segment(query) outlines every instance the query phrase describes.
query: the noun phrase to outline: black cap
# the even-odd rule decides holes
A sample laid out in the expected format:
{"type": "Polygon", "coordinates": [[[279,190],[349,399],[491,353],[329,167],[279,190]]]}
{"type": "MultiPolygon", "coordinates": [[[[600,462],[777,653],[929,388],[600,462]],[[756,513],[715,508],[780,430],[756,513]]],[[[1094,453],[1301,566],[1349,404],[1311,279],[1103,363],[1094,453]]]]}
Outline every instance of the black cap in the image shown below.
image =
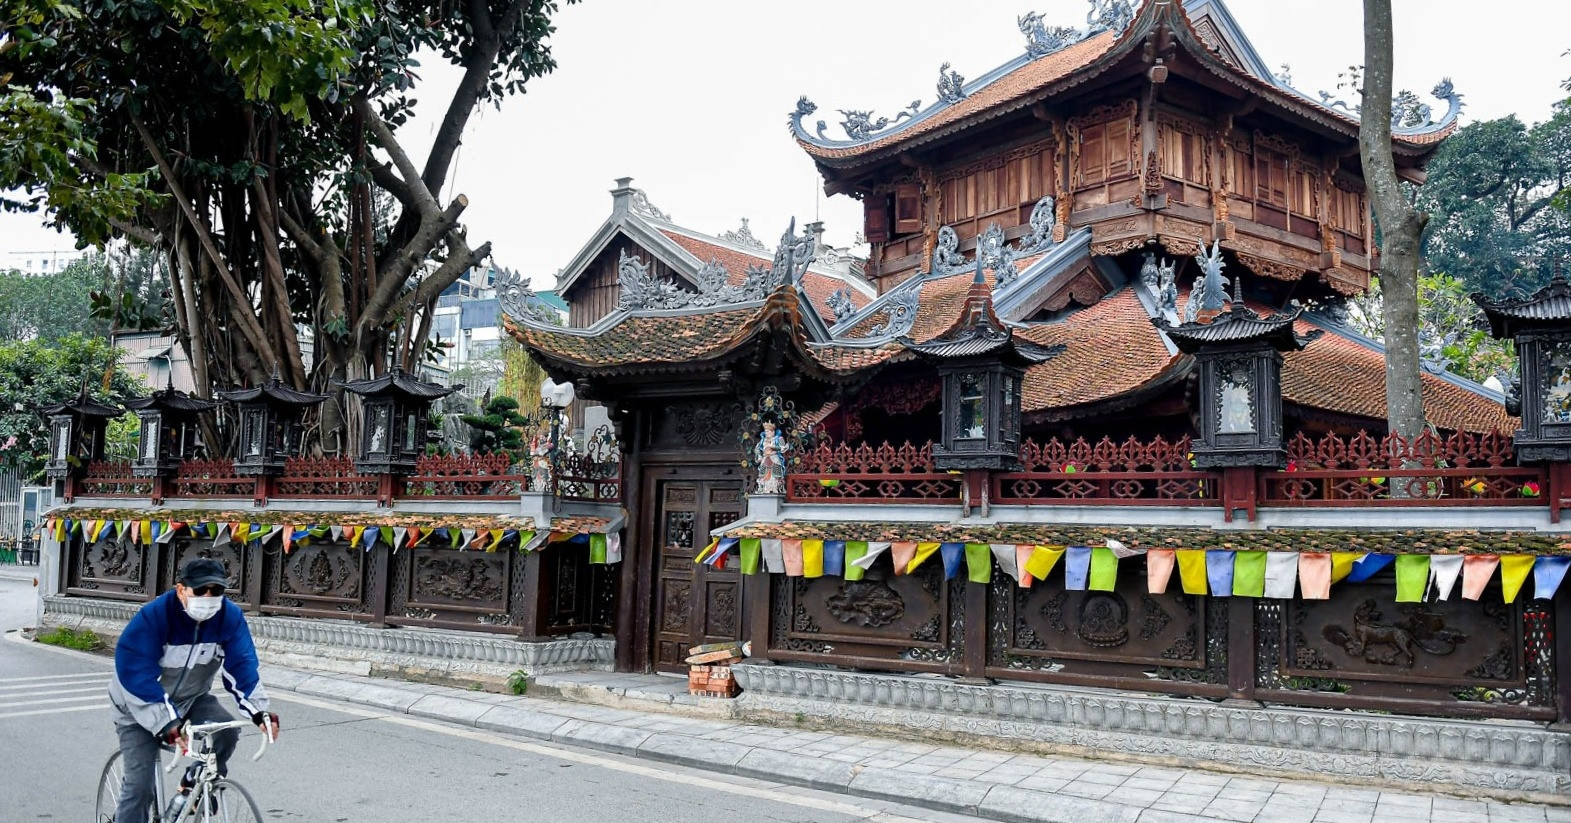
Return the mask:
{"type": "Polygon", "coordinates": [[[216,584],[227,588],[228,580],[228,574],[223,564],[214,558],[199,557],[186,563],[183,567],[179,576],[179,581],[191,588],[199,588],[203,586],[216,584]]]}

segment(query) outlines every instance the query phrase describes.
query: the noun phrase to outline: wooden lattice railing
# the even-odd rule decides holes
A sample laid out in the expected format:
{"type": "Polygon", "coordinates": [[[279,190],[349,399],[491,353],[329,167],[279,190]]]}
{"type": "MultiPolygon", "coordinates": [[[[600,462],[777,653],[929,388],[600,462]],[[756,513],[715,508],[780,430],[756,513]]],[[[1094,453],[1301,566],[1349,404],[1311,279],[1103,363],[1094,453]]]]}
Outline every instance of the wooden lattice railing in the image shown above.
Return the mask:
{"type": "Polygon", "coordinates": [[[375,499],[378,493],[379,476],[361,474],[356,470],[353,459],[345,457],[295,457],[286,459],[284,473],[275,479],[274,496],[281,498],[340,498],[375,499]]]}
{"type": "Polygon", "coordinates": [[[124,461],[91,461],[82,477],[76,481],[75,492],[79,496],[98,497],[150,497],[153,489],[153,479],[133,477],[131,463],[124,461]]]}
{"type": "Polygon", "coordinates": [[[1267,506],[1538,506],[1547,505],[1547,473],[1543,468],[1515,466],[1511,437],[1497,432],[1480,435],[1461,431],[1442,438],[1428,431],[1410,440],[1394,434],[1377,439],[1365,431],[1346,439],[1331,433],[1314,440],[1300,432],[1288,442],[1289,465],[1286,471],[1261,473],[1260,505],[1267,506]]]}
{"type": "Polygon", "coordinates": [[[1082,438],[1066,444],[1054,437],[1042,445],[1028,438],[1020,448],[1022,471],[993,475],[992,501],[1005,504],[1163,505],[1214,506],[1219,504],[1220,473],[1192,469],[1189,437],[1170,442],[1160,436],[1147,443],[1132,436],[1121,443],[1105,437],[1093,445],[1082,438]]]}
{"type": "Polygon", "coordinates": [[[251,497],[256,488],[256,479],[235,474],[234,460],[227,458],[206,460],[188,460],[181,463],[170,483],[169,493],[170,497],[196,498],[251,497]]]}
{"type": "Polygon", "coordinates": [[[398,496],[404,498],[443,498],[498,499],[515,498],[528,487],[529,479],[528,475],[513,473],[511,457],[505,453],[482,455],[427,456],[418,459],[414,475],[400,480],[398,496]]]}
{"type": "Polygon", "coordinates": [[[887,442],[875,447],[865,443],[856,447],[824,441],[798,455],[787,476],[787,498],[794,502],[860,502],[951,503],[960,501],[962,477],[934,469],[931,440],[919,447],[907,442],[897,448],[887,442]]]}

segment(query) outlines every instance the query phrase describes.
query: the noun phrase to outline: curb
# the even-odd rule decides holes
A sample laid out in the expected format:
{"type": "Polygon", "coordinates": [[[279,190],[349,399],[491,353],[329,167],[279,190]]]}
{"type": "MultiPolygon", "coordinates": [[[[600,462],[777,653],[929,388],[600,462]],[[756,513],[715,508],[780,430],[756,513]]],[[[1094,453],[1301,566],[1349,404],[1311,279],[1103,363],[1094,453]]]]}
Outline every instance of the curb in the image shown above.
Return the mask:
{"type": "Polygon", "coordinates": [[[1017,823],[1163,823],[1201,818],[1005,785],[913,774],[678,734],[626,728],[612,724],[550,715],[514,704],[514,700],[493,702],[443,694],[440,687],[411,688],[379,684],[355,683],[309,673],[274,669],[268,672],[268,684],[276,689],[360,704],[412,716],[583,749],[591,749],[628,757],[763,780],[863,798],[896,802],[914,807],[1017,823]]]}

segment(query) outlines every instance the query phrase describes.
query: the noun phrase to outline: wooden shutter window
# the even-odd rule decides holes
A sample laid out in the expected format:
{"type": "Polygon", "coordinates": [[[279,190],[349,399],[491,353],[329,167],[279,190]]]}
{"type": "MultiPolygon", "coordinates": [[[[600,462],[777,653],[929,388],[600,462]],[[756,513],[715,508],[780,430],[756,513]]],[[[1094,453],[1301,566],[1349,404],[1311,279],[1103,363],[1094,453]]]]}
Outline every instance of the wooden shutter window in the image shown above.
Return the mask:
{"type": "Polygon", "coordinates": [[[897,184],[895,191],[895,209],[894,232],[898,235],[917,233],[923,231],[921,187],[917,184],[897,184]]]}
{"type": "Polygon", "coordinates": [[[864,202],[864,236],[869,244],[879,244],[887,242],[890,237],[890,228],[888,195],[868,195],[864,202]]]}

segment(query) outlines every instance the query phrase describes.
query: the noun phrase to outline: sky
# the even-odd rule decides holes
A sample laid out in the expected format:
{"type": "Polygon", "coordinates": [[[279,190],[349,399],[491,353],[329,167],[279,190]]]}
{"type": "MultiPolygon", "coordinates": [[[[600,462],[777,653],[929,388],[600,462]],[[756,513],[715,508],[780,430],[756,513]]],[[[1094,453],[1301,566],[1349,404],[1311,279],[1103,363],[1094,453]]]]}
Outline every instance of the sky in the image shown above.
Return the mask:
{"type": "MultiPolygon", "coordinates": [[[[537,289],[547,288],[609,214],[614,179],[627,176],[681,226],[713,234],[737,228],[748,217],[753,233],[772,248],[794,215],[800,223],[821,218],[830,244],[847,246],[861,227],[861,205],[845,195],[825,199],[815,167],[790,136],[786,117],[802,94],[816,102],[832,136],[840,137],[838,109],[869,109],[890,116],[916,99],[932,102],[941,62],[973,79],[1024,51],[1016,17],[1035,9],[1052,25],[1084,26],[1087,0],[973,0],[963,3],[922,0],[796,0],[790,4],[709,0],[587,0],[560,10],[551,44],[559,68],[529,85],[527,93],[473,115],[443,200],[465,193],[471,203],[463,217],[471,244],[491,240],[495,262],[530,275],[537,289]]],[[[1571,4],[1549,0],[1394,0],[1396,88],[1411,88],[1442,112],[1426,92],[1446,76],[1465,97],[1464,123],[1514,114],[1529,124],[1547,118],[1571,72],[1571,4]]],[[[1226,0],[1230,10],[1268,65],[1289,64],[1296,88],[1336,92],[1337,74],[1362,61],[1362,0],[1226,0]]],[[[421,159],[458,73],[433,58],[421,71],[422,106],[398,136],[421,159]]],[[[71,248],[72,239],[43,228],[37,216],[0,215],[0,253],[71,248]]]]}

